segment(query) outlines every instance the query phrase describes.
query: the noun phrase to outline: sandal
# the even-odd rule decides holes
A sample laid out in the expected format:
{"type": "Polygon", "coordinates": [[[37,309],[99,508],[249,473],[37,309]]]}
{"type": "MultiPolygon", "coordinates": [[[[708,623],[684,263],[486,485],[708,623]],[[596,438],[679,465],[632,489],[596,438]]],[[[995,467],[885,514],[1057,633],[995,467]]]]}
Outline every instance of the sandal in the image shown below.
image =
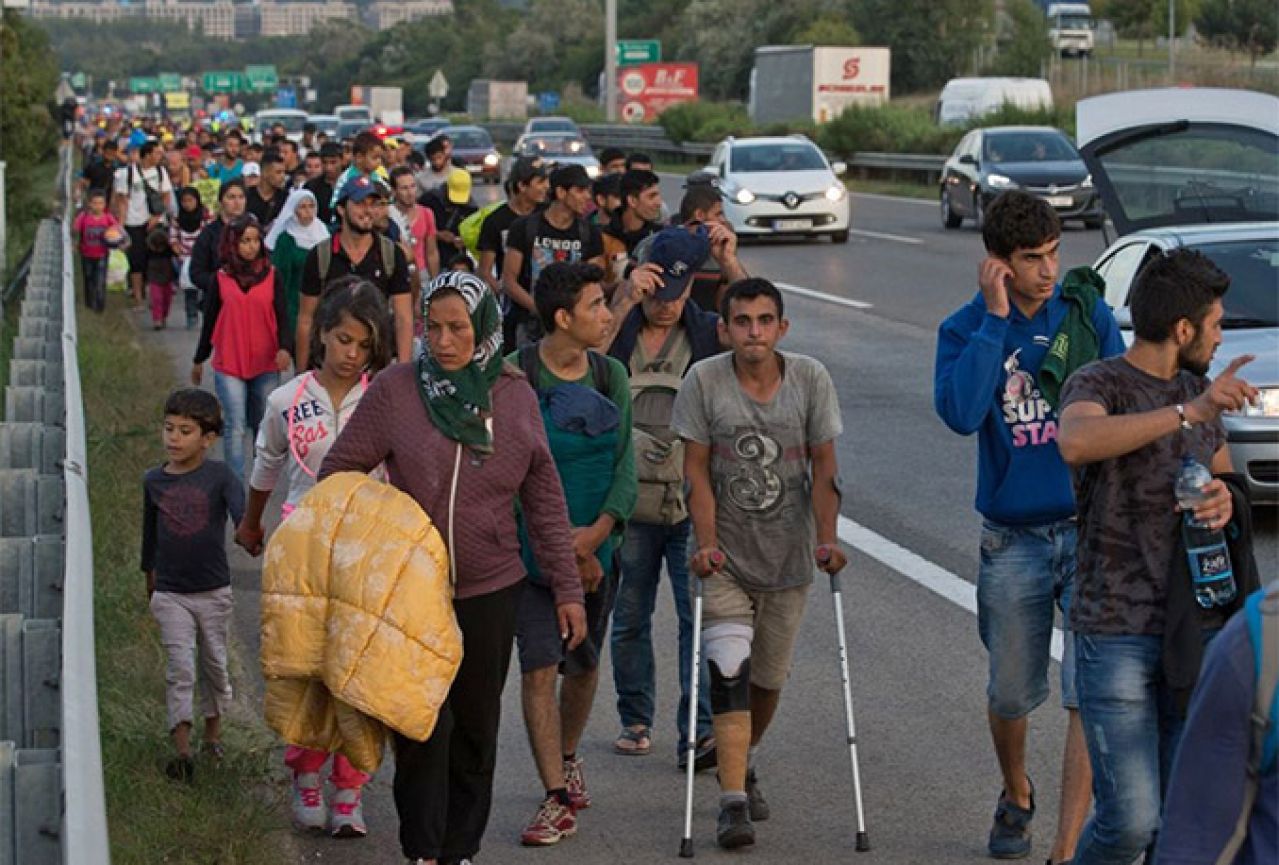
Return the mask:
{"type": "Polygon", "coordinates": [[[634,727],[624,727],[614,743],[614,749],[616,753],[628,756],[647,756],[651,751],[652,744],[651,735],[651,727],[641,725],[634,727]]]}

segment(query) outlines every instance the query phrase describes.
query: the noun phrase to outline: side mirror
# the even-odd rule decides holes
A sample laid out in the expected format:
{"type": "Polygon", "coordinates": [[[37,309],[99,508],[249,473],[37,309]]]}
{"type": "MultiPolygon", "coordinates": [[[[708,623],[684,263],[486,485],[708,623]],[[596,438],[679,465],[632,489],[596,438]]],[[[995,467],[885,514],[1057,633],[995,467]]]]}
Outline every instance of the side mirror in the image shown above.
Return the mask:
{"type": "Polygon", "coordinates": [[[958,161],[960,164],[971,165],[975,167],[979,166],[979,162],[976,157],[970,154],[964,154],[959,157],[958,161]]]}
{"type": "Polygon", "coordinates": [[[831,164],[831,166],[833,173],[838,176],[842,176],[848,171],[848,165],[843,161],[836,161],[831,164]]]}

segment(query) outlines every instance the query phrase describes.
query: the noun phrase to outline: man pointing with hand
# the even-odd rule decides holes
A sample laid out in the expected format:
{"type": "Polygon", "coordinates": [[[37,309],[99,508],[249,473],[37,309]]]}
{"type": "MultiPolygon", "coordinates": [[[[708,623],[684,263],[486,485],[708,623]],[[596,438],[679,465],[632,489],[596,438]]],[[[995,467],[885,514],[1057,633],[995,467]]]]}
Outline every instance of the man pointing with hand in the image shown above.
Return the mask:
{"type": "Polygon", "coordinates": [[[766,820],[770,812],[758,785],[755,762],[760,742],[776,711],[787,676],[815,565],[834,574],[847,563],[835,535],[840,501],[835,444],[843,429],[836,392],[827,369],[814,359],[775,348],[788,330],[781,293],[771,282],[756,278],[739,281],[728,288],[721,305],[720,338],[732,351],[695,363],[681,387],[674,406],[673,428],[685,442],[685,472],[697,547],[690,566],[702,577],[705,612],[701,637],[708,668],[721,793],[716,842],[728,850],[755,843],[754,821],[766,820]]]}

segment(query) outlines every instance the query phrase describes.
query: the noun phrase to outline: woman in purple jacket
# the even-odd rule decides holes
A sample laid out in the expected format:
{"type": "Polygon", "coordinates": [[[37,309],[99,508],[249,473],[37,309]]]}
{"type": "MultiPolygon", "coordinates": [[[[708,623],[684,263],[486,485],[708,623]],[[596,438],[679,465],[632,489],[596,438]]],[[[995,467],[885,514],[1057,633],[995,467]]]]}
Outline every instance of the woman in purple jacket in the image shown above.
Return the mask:
{"type": "Polygon", "coordinates": [[[586,635],[585,610],[564,496],[549,449],[536,396],[516,369],[502,366],[500,311],[487,285],[470,273],[449,271],[434,280],[425,291],[426,347],[418,362],[397,364],[376,377],[323,463],[319,479],[340,471],[368,472],[384,461],[390,482],[414,498],[447,539],[454,590],[454,608],[464,641],[464,657],[432,736],[422,743],[395,734],[396,769],[393,791],[399,817],[401,848],[411,862],[448,865],[476,855],[490,811],[502,688],[506,680],[524,572],[513,508],[518,497],[542,573],[552,574],[561,630],[571,649],[586,635]]]}

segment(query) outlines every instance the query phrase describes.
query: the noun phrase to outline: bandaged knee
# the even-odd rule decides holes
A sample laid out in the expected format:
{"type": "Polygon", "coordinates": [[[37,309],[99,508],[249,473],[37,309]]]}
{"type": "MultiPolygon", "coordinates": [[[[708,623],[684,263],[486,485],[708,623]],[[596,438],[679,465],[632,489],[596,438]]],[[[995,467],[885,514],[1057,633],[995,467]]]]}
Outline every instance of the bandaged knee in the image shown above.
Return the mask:
{"type": "Polygon", "coordinates": [[[703,637],[711,682],[710,694],[713,714],[719,714],[749,710],[750,654],[753,630],[750,626],[734,623],[723,623],[710,626],[703,633],[703,637]]]}

